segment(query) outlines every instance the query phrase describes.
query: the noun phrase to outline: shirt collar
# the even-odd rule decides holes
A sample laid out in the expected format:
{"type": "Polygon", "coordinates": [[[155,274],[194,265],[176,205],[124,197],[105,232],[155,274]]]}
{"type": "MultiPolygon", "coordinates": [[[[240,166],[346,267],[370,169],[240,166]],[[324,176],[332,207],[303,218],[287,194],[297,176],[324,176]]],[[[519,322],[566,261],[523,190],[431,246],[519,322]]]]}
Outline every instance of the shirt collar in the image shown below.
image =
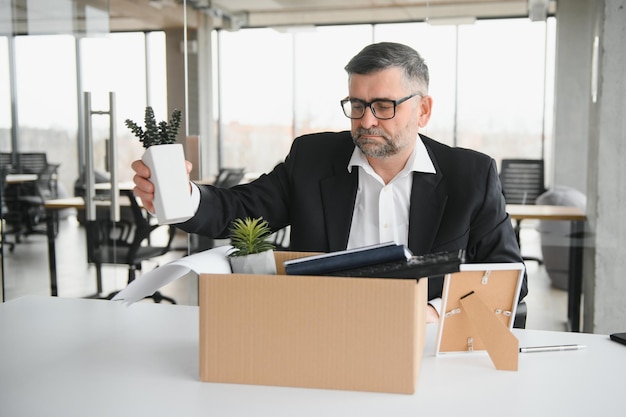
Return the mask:
{"type": "MultiPolygon", "coordinates": [[[[403,170],[435,174],[436,172],[434,165],[421,138],[418,135],[415,145],[414,150],[403,170]]],[[[359,166],[363,168],[368,172],[372,170],[367,159],[357,146],[355,146],[352,156],[347,166],[348,172],[352,172],[352,166],[359,166]]]]}

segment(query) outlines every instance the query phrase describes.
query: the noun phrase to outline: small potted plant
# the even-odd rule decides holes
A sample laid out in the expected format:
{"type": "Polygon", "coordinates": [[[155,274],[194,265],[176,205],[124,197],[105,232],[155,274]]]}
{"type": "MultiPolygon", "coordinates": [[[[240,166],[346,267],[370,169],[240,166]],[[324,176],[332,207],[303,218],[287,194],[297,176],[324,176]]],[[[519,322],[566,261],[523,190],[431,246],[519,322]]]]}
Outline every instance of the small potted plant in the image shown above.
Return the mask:
{"type": "Polygon", "coordinates": [[[234,273],[276,274],[276,268],[274,254],[275,246],[267,239],[272,233],[267,221],[262,218],[251,218],[247,217],[243,219],[236,219],[232,222],[230,230],[230,240],[233,248],[229,251],[228,255],[231,266],[234,273]]]}
{"type": "Polygon", "coordinates": [[[124,122],[134,135],[138,137],[146,149],[141,160],[148,166],[151,172],[150,180],[155,186],[154,204],[155,212],[159,224],[166,224],[179,223],[189,219],[193,216],[184,152],[182,144],[176,143],[177,134],[180,127],[181,111],[176,108],[172,113],[169,123],[164,121],[157,123],[152,107],[146,106],[144,119],[145,129],[137,125],[134,121],[128,119],[124,122]]]}

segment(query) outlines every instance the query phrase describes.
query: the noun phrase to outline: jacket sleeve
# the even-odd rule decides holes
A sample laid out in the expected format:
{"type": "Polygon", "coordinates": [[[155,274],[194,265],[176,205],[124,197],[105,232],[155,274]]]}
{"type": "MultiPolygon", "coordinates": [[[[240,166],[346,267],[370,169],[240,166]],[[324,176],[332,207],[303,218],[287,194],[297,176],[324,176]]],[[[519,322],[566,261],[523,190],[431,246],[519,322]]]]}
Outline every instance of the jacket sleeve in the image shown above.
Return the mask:
{"type": "MultiPolygon", "coordinates": [[[[483,202],[472,221],[470,236],[467,249],[468,261],[474,263],[523,262],[519,247],[509,214],[506,211],[506,206],[495,162],[492,158],[488,173],[483,202]]],[[[527,277],[525,272],[520,294],[520,300],[524,298],[528,292],[527,283],[527,277]]]]}

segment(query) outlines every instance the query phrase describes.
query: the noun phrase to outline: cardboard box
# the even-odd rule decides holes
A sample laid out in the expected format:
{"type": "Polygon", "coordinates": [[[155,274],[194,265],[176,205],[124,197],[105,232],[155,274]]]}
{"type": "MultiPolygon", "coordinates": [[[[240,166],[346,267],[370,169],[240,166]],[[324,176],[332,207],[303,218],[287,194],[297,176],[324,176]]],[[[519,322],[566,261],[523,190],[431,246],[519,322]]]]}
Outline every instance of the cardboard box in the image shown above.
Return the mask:
{"type": "Polygon", "coordinates": [[[414,394],[423,350],[426,324],[427,280],[357,278],[284,275],[283,261],[312,254],[308,253],[276,252],[278,275],[216,274],[201,274],[199,298],[200,310],[200,380],[210,382],[252,384],[414,394]]]}

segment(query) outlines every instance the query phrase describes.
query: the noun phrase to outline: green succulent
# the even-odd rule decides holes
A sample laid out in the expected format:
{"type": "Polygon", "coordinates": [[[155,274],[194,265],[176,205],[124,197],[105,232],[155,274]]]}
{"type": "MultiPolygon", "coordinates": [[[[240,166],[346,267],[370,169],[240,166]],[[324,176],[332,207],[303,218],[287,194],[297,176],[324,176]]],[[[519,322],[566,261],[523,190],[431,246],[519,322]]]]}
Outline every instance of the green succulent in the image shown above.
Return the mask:
{"type": "Polygon", "coordinates": [[[162,121],[157,124],[152,107],[147,106],[145,110],[145,115],[144,120],[145,126],[145,130],[130,119],[126,119],[125,124],[142,143],[145,149],[154,145],[165,144],[171,144],[176,143],[176,138],[181,122],[181,110],[175,109],[172,113],[169,123],[162,121]]]}
{"type": "Polygon", "coordinates": [[[237,219],[232,222],[230,230],[230,239],[233,250],[227,255],[230,257],[244,256],[252,254],[261,253],[266,251],[275,249],[275,246],[267,239],[272,233],[268,223],[262,218],[251,218],[247,217],[243,219],[237,219]]]}

